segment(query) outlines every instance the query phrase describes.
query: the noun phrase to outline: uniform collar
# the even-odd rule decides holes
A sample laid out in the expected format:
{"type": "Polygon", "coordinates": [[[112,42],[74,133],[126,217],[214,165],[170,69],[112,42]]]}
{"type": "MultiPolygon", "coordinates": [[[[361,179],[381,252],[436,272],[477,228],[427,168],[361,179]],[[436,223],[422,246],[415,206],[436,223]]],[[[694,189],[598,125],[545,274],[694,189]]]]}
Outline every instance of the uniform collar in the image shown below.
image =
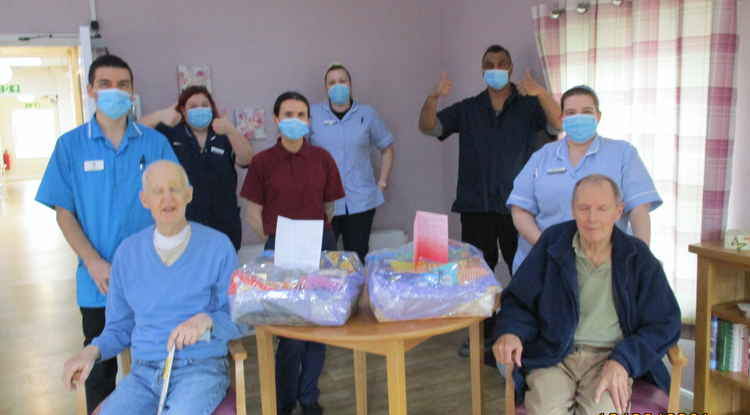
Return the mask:
{"type": "MultiPolygon", "coordinates": [[[[491,112],[495,113],[489,94],[489,87],[482,92],[478,96],[480,106],[487,108],[491,112]]],[[[506,108],[513,104],[513,103],[520,95],[514,83],[509,83],[511,90],[510,94],[503,105],[501,112],[506,108]]]]}
{"type": "MultiPolygon", "coordinates": [[[[569,153],[567,143],[567,136],[562,140],[558,141],[558,146],[556,150],[556,156],[559,160],[563,160],[568,159],[569,153]]],[[[591,145],[588,148],[584,158],[590,155],[596,154],[599,150],[601,145],[601,136],[597,134],[592,141],[591,145]]]]}
{"type": "MultiPolygon", "coordinates": [[[[127,147],[130,138],[136,138],[143,135],[143,130],[134,121],[128,121],[126,127],[121,143],[117,151],[121,151],[127,147]]],[[[103,131],[96,119],[96,113],[87,124],[87,135],[90,140],[101,139],[109,143],[109,141],[105,136],[103,131]]]]}
{"type": "Polygon", "coordinates": [[[292,153],[283,146],[281,137],[278,137],[276,147],[279,152],[287,157],[300,156],[304,157],[309,154],[311,145],[307,141],[307,139],[303,138],[303,143],[300,149],[296,153],[292,153]]]}
{"type": "Polygon", "coordinates": [[[359,105],[356,100],[352,100],[352,105],[341,120],[339,120],[331,108],[330,101],[326,100],[326,101],[319,103],[330,117],[334,117],[336,121],[343,121],[358,111],[359,105]]]}
{"type": "MultiPolygon", "coordinates": [[[[188,124],[183,120],[179,125],[183,128],[187,136],[196,140],[197,140],[188,124]]],[[[207,132],[206,141],[204,145],[212,141],[216,138],[216,134],[213,130],[211,124],[209,124],[207,132]]]]}

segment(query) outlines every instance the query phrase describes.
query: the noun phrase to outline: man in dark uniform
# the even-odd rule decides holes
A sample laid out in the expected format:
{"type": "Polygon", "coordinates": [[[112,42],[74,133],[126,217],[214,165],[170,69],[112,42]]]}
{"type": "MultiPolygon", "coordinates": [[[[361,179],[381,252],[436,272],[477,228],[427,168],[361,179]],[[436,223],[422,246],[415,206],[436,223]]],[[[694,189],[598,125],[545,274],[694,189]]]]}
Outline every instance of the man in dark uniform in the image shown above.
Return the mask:
{"type": "MultiPolygon", "coordinates": [[[[483,54],[481,66],[487,89],[475,96],[465,99],[437,112],[439,98],[448,95],[452,88],[452,83],[444,72],[433,93],[428,96],[421,110],[419,128],[425,134],[444,140],[456,132],[460,135],[457,195],[451,210],[460,214],[462,240],[481,249],[489,266],[494,269],[498,261],[498,244],[509,271],[516,251],[518,234],[505,203],[513,187],[513,181],[534,151],[540,147],[538,138],[540,131],[546,130],[549,137],[554,137],[560,129],[560,106],[551,93],[535,81],[528,72],[517,85],[509,81],[513,66],[510,53],[502,46],[492,45],[483,54]]],[[[459,354],[468,355],[468,348],[465,343],[459,354]]],[[[492,334],[489,322],[485,326],[485,335],[492,334]]],[[[493,356],[489,352],[485,358],[491,361],[493,356]]]]}

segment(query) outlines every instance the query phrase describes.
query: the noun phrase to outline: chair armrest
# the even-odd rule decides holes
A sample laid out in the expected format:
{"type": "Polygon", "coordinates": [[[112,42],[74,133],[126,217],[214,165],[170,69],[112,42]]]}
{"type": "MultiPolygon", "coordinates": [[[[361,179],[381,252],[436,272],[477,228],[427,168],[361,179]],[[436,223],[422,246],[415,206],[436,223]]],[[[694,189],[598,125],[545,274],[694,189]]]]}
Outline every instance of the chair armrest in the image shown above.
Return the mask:
{"type": "Polygon", "coordinates": [[[669,360],[673,367],[677,367],[681,368],[687,365],[689,359],[683,354],[681,350],[677,344],[673,345],[668,351],[667,355],[669,360]]]}
{"type": "Polygon", "coordinates": [[[243,361],[247,359],[247,352],[241,340],[242,339],[236,339],[229,342],[229,348],[231,356],[234,361],[243,361]]]}
{"type": "Polygon", "coordinates": [[[668,413],[678,413],[680,408],[680,398],[683,367],[688,363],[688,360],[682,352],[677,344],[676,344],[669,349],[667,354],[669,360],[672,365],[670,387],[669,392],[668,413]]]}

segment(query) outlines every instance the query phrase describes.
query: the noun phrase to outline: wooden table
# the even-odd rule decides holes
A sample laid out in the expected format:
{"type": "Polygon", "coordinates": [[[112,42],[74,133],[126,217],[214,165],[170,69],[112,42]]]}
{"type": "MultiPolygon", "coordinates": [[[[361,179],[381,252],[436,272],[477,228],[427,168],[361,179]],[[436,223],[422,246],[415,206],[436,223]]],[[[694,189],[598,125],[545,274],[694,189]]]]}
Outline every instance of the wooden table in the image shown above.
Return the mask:
{"type": "Polygon", "coordinates": [[[369,309],[363,309],[350,319],[346,325],[339,327],[256,326],[261,402],[263,415],[276,415],[275,362],[273,343],[273,335],[302,340],[311,341],[353,350],[355,389],[357,415],[367,415],[367,393],[366,352],[386,356],[389,415],[407,415],[407,406],[405,365],[405,353],[431,337],[452,332],[469,327],[470,337],[470,355],[472,415],[482,415],[482,399],[481,372],[483,360],[483,334],[481,317],[440,319],[379,323],[369,309]]]}

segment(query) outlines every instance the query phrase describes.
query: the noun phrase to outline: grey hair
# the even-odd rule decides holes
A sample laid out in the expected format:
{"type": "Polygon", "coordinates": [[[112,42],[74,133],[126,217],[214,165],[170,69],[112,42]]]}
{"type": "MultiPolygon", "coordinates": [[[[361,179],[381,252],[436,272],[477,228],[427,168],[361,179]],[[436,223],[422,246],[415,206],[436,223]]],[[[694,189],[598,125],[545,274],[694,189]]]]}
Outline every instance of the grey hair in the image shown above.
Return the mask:
{"type": "Polygon", "coordinates": [[[575,204],[577,192],[580,186],[590,183],[595,184],[601,183],[605,182],[609,184],[613,191],[618,204],[624,203],[623,202],[622,194],[617,184],[609,177],[605,175],[601,174],[592,174],[579,179],[576,183],[573,190],[572,204],[575,204]]]}
{"type": "Polygon", "coordinates": [[[188,176],[184,168],[180,164],[170,160],[158,160],[149,164],[143,173],[141,178],[142,182],[142,188],[145,190],[147,187],[148,182],[148,178],[152,172],[153,167],[161,164],[165,164],[173,166],[177,169],[180,175],[183,180],[183,184],[187,187],[191,187],[188,176]]]}

